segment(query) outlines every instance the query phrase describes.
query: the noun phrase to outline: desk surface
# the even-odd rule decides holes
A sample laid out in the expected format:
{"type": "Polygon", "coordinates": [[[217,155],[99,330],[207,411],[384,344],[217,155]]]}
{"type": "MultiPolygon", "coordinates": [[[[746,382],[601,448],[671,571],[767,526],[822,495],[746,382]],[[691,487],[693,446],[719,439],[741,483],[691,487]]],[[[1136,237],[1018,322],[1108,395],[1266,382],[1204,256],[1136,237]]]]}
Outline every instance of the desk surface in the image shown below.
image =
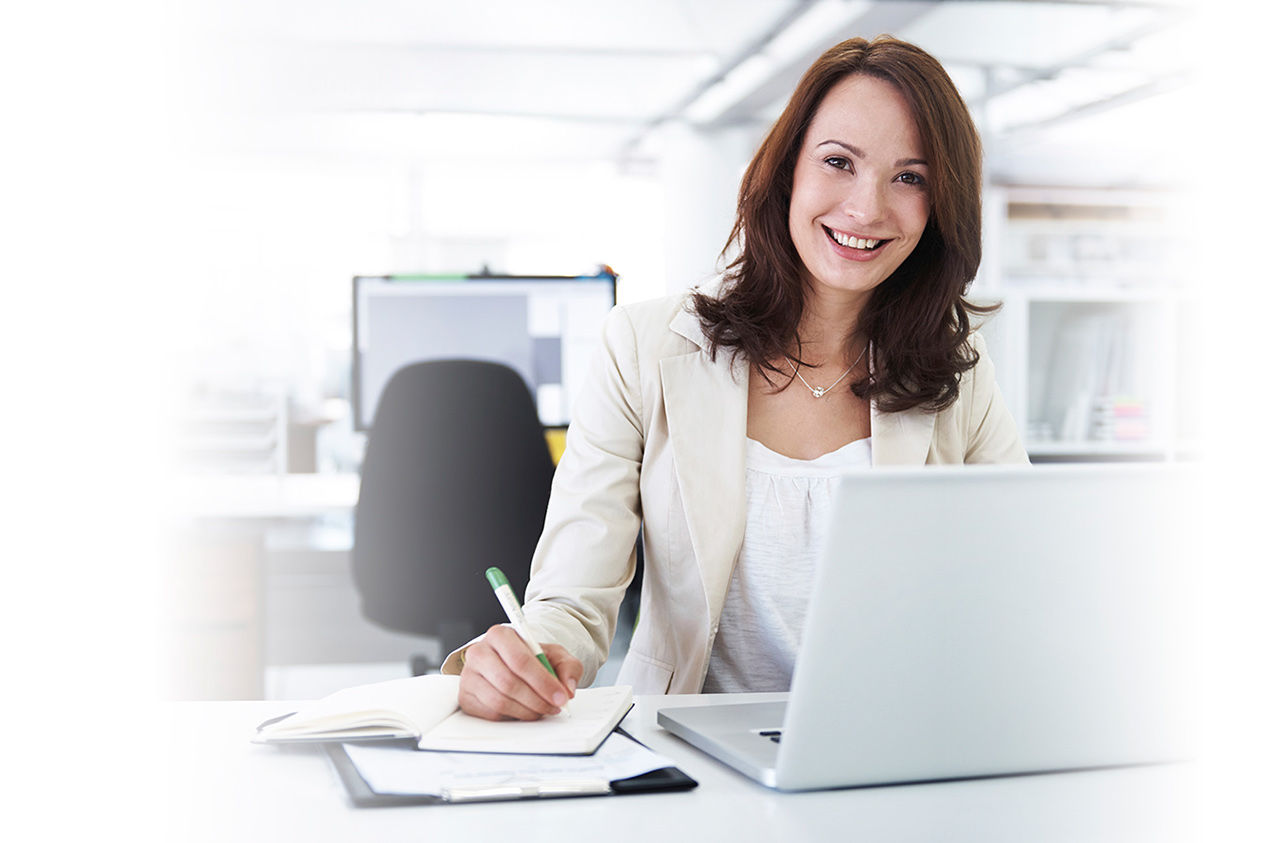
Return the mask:
{"type": "MultiPolygon", "coordinates": [[[[171,739],[167,774],[169,839],[195,840],[400,841],[565,841],[584,831],[608,829],[610,842],[675,840],[736,841],[876,840],[963,841],[1171,841],[1193,839],[1195,774],[1188,766],[1168,766],[795,794],[775,793],[718,764],[655,725],[658,707],[705,704],[715,696],[641,697],[623,726],[701,783],[691,792],[531,802],[371,809],[353,808],[323,755],[311,748],[260,747],[247,741],[256,723],[292,708],[288,702],[173,703],[167,706],[171,739]]],[[[740,697],[743,701],[773,698],[759,693],[740,697]]]]}

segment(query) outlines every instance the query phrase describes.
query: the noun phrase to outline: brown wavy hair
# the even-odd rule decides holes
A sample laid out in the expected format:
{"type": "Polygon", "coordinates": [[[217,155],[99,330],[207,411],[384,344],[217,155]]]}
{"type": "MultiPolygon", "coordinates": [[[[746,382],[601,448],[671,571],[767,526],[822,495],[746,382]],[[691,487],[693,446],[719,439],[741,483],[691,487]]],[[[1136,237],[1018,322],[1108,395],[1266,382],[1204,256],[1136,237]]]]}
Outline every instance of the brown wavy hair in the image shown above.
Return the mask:
{"type": "Polygon", "coordinates": [[[981,259],[981,143],[970,114],[949,76],[937,60],[916,46],[886,35],[870,41],[857,37],[832,47],[810,67],[746,170],[739,192],[736,220],[722,256],[739,244],[739,253],[725,269],[725,286],[716,298],[696,292],[692,300],[714,355],[722,349],[743,357],[768,380],[770,371],[791,380],[796,374],[780,369],[774,361],[789,359],[798,364],[799,326],[806,294],[806,272],[788,231],[793,176],[800,145],[816,110],[833,86],[853,74],[863,74],[889,82],[903,95],[914,117],[930,172],[930,216],[919,243],[902,265],[873,291],[857,327],[871,343],[873,361],[867,374],[850,385],[860,398],[874,398],[881,410],[893,412],[919,407],[938,411],[956,400],[962,374],[975,366],[979,357],[968,341],[971,314],[988,314],[999,308],[978,306],[963,299],[981,259]]]}

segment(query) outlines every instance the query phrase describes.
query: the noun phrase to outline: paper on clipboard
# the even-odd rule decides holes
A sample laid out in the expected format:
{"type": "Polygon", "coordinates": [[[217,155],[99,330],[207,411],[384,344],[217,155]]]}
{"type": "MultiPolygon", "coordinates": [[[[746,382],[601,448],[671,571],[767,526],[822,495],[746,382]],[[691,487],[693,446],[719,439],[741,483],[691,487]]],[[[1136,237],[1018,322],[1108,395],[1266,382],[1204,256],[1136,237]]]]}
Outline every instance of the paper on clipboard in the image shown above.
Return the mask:
{"type": "Polygon", "coordinates": [[[672,766],[672,762],[634,741],[616,732],[611,734],[594,754],[589,756],[548,756],[419,751],[409,747],[349,744],[344,748],[360,775],[373,791],[384,794],[443,796],[463,789],[525,784],[552,784],[563,781],[604,783],[629,778],[672,766]]]}

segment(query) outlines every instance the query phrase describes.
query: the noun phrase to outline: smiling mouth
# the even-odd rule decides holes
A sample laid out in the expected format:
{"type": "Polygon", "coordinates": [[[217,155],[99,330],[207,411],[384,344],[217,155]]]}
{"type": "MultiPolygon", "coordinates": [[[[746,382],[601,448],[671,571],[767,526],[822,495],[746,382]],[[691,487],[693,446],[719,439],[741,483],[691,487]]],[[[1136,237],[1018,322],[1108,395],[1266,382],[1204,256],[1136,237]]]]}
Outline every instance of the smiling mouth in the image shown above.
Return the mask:
{"type": "Polygon", "coordinates": [[[879,247],[887,241],[878,239],[865,239],[843,234],[823,226],[824,230],[831,239],[838,244],[847,248],[852,248],[867,251],[872,251],[879,247]]]}

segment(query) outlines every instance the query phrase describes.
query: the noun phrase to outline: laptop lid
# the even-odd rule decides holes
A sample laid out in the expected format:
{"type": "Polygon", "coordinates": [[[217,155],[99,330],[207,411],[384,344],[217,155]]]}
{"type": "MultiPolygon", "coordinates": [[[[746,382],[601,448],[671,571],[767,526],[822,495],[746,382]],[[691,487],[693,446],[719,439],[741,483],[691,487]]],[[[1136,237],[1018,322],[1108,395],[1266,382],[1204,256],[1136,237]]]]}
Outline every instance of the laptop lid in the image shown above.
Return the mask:
{"type": "Polygon", "coordinates": [[[1034,467],[948,467],[876,470],[843,478],[833,511],[828,545],[818,569],[779,744],[763,736],[765,711],[736,713],[748,722],[734,737],[712,736],[728,720],[702,708],[664,711],[667,728],[722,759],[714,745],[729,744],[739,757],[750,736],[776,761],[728,762],[773,787],[794,790],[932,780],[1167,761],[1190,756],[1188,565],[1193,559],[1195,477],[1188,467],[1165,465],[1076,465],[1034,467]]]}

